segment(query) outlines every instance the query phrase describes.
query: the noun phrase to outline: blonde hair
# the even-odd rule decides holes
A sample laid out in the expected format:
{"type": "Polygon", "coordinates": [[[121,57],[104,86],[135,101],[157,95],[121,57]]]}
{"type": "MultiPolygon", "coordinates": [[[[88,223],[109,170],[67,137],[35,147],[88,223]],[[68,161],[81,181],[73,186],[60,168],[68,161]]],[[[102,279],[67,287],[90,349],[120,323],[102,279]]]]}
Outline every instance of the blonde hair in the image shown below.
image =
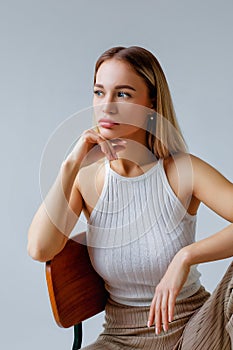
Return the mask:
{"type": "Polygon", "coordinates": [[[128,48],[122,47],[114,47],[106,51],[100,56],[95,65],[94,84],[96,81],[96,74],[101,64],[107,60],[114,58],[125,62],[129,64],[139,76],[143,78],[148,88],[150,98],[153,104],[153,109],[154,109],[157,117],[152,120],[149,118],[147,125],[146,137],[148,149],[159,158],[166,158],[171,155],[180,152],[186,152],[187,150],[186,144],[177,121],[168,84],[164,73],[157,59],[152,53],[141,47],[133,46],[128,48]]]}

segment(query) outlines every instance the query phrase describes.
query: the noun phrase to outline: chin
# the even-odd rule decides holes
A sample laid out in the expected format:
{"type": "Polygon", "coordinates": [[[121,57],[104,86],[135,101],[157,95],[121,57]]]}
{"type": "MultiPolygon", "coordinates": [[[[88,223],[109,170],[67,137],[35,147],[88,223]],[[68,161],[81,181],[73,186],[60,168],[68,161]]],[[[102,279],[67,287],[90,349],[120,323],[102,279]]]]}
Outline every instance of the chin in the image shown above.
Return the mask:
{"type": "Polygon", "coordinates": [[[123,137],[122,132],[114,130],[111,128],[105,128],[99,127],[99,131],[101,135],[107,139],[117,138],[119,137],[123,137]]]}

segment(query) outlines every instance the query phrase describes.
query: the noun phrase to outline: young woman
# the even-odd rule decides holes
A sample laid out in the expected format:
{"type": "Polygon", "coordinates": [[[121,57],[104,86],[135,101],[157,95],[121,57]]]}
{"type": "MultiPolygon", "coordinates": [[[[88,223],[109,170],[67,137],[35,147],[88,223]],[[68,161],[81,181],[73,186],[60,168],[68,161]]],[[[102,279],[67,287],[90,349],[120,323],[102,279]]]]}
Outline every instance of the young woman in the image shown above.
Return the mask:
{"type": "Polygon", "coordinates": [[[201,286],[196,265],[205,262],[222,259],[233,256],[233,224],[203,240],[195,242],[196,215],[201,202],[228,221],[233,223],[233,184],[207,163],[188,153],[176,119],[167,82],[159,63],[152,53],[140,47],[116,47],[105,52],[97,61],[94,79],[94,95],[93,104],[96,127],[83,133],[74,148],[62,164],[56,181],[35,215],[29,230],[28,251],[32,258],[44,262],[54,257],[64,246],[83,209],[87,219],[87,240],[90,257],[94,267],[103,278],[110,296],[106,306],[104,330],[95,343],[84,349],[158,349],[209,350],[230,349],[233,342],[233,267],[232,263],[212,296],[201,286]]]}

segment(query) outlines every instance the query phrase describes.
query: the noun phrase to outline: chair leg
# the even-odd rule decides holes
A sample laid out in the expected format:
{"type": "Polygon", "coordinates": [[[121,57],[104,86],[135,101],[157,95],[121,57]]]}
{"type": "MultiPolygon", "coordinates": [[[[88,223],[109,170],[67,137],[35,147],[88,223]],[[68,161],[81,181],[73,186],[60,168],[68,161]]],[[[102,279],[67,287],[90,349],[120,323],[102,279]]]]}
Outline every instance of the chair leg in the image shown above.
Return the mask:
{"type": "Polygon", "coordinates": [[[81,349],[82,337],[82,323],[80,323],[74,326],[74,340],[72,350],[76,350],[81,349]]]}

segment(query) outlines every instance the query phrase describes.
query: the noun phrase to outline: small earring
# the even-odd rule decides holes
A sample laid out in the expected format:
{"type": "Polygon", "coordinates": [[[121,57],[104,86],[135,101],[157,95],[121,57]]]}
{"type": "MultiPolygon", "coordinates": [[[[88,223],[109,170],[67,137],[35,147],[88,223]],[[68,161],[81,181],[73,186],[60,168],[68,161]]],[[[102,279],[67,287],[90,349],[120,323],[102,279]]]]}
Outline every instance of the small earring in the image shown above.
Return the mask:
{"type": "Polygon", "coordinates": [[[150,120],[153,120],[155,118],[152,116],[150,116],[150,120]]]}

